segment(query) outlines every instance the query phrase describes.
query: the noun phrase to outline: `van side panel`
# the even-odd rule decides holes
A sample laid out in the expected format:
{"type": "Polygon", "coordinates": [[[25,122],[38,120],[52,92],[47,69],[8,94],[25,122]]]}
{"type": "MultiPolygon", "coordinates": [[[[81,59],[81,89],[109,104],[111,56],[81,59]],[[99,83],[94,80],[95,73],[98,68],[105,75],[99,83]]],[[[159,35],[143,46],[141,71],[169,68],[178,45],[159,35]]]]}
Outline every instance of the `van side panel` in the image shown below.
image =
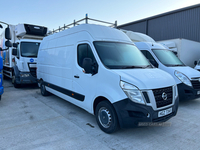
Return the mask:
{"type": "Polygon", "coordinates": [[[93,113],[93,102],[98,96],[102,96],[108,99],[112,103],[123,99],[127,97],[120,87],[119,85],[120,80],[120,76],[117,74],[104,67],[98,58],[92,42],[94,41],[92,37],[88,32],[84,31],[80,31],[72,34],[67,35],[63,33],[59,36],[56,34],[45,38],[41,45],[38,55],[38,79],[41,79],[46,82],[55,87],[51,88],[46,86],[47,91],[48,91],[76,105],[82,108],[91,113],[93,113]],[[77,45],[80,43],[84,43],[86,42],[90,43],[93,52],[99,65],[99,69],[98,74],[93,76],[82,72],[82,68],[77,64],[77,45]],[[78,79],[74,78],[76,72],[83,76],[87,76],[88,80],[84,81],[82,77],[78,79]],[[76,98],[74,99],[72,95],[68,95],[65,93],[70,93],[75,95],[77,94],[78,99],[76,98]],[[55,89],[57,87],[62,88],[61,90],[55,89]],[[59,92],[63,90],[66,92],[59,92]],[[82,80],[81,83],[78,81],[82,80]],[[81,99],[84,97],[84,100],[81,99]]]}

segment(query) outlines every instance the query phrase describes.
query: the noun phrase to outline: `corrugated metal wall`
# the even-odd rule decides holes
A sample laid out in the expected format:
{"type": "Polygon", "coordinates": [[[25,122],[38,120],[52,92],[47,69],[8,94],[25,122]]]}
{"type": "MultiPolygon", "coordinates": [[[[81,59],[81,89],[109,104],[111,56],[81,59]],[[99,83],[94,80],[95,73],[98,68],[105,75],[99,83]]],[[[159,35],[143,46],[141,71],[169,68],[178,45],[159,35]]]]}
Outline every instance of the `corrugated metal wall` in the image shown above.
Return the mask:
{"type": "Polygon", "coordinates": [[[150,36],[157,41],[178,38],[183,38],[191,40],[200,42],[200,5],[196,5],[194,6],[193,6],[170,12],[153,17],[148,18],[138,21],[119,26],[119,28],[120,28],[133,31],[138,32],[144,33],[150,36]]]}

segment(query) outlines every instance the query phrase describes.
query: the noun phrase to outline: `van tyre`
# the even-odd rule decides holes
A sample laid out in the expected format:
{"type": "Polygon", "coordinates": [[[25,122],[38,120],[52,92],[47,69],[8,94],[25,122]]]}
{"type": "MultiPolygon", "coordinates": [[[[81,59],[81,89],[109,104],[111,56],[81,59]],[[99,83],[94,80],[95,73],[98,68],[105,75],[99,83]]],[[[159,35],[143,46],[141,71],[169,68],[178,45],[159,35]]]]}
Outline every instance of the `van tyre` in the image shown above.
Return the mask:
{"type": "Polygon", "coordinates": [[[97,123],[101,130],[105,132],[106,133],[112,133],[118,130],[119,129],[119,125],[118,120],[114,107],[107,101],[104,101],[100,102],[97,106],[95,111],[95,115],[97,123]]]}
{"type": "Polygon", "coordinates": [[[43,81],[42,80],[40,86],[41,94],[44,96],[48,96],[49,94],[49,93],[46,89],[45,85],[43,81]]]}
{"type": "Polygon", "coordinates": [[[16,78],[15,73],[12,77],[12,82],[15,88],[19,88],[21,85],[16,83],[16,78]]]}

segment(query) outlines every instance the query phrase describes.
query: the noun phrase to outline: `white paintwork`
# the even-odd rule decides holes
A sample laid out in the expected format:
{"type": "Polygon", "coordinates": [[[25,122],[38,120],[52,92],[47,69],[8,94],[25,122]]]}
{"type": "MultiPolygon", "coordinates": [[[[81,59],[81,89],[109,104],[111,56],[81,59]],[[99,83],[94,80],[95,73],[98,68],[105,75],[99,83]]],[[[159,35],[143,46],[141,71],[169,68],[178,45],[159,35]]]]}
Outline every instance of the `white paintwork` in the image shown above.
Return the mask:
{"type": "MultiPolygon", "coordinates": [[[[16,65],[18,68],[20,72],[30,72],[29,68],[28,63],[31,63],[30,59],[34,60],[33,61],[32,63],[37,63],[37,59],[36,57],[30,58],[32,57],[24,57],[20,56],[19,59],[12,55],[12,51],[13,47],[10,47],[9,49],[2,52],[1,51],[1,55],[4,61],[4,67],[10,68],[10,76],[8,77],[12,78],[12,68],[16,65]],[[12,61],[15,60],[15,62],[12,61]]],[[[34,42],[40,43],[42,40],[44,36],[28,35],[27,36],[26,31],[24,27],[24,24],[19,24],[17,25],[9,25],[10,30],[11,34],[11,38],[12,37],[10,41],[12,43],[19,43],[18,48],[19,46],[19,53],[21,53],[20,48],[21,41],[22,42],[34,42]]],[[[0,36],[0,46],[4,49],[6,49],[5,44],[5,40],[6,42],[5,36],[4,38],[5,30],[0,36]]],[[[32,65],[31,66],[35,68],[37,66],[32,65]]]]}
{"type": "Polygon", "coordinates": [[[195,69],[199,71],[200,71],[200,58],[197,62],[196,66],[193,68],[195,69]]]}
{"type": "Polygon", "coordinates": [[[200,72],[199,72],[196,70],[188,66],[184,66],[178,67],[179,66],[175,67],[177,66],[173,67],[170,67],[163,65],[155,55],[152,50],[153,49],[167,49],[164,46],[158,43],[153,43],[153,44],[150,42],[138,42],[134,44],[138,47],[138,49],[142,50],[146,50],[149,51],[159,65],[159,69],[161,69],[167,72],[171,75],[172,75],[175,80],[177,84],[182,83],[175,75],[174,73],[175,71],[176,70],[183,73],[184,74],[191,80],[193,78],[200,78],[200,72]]]}
{"type": "Polygon", "coordinates": [[[121,30],[134,42],[155,42],[155,40],[149,36],[146,35],[138,32],[134,32],[126,30],[121,30]]]}
{"type": "Polygon", "coordinates": [[[177,51],[177,55],[180,60],[185,64],[193,68],[195,67],[194,62],[194,61],[198,61],[200,58],[200,42],[193,41],[185,39],[179,39],[181,38],[176,39],[172,39],[168,40],[158,41],[157,42],[165,45],[170,48],[168,50],[177,51]]]}
{"type": "MultiPolygon", "coordinates": [[[[98,25],[86,24],[80,25],[49,36],[44,38],[40,46],[38,54],[37,71],[37,78],[49,83],[53,84],[66,89],[76,92],[80,94],[85,95],[85,100],[82,102],[63,94],[48,87],[46,87],[47,91],[48,91],[88,111],[88,112],[93,113],[93,102],[97,97],[102,96],[108,99],[112,103],[119,101],[128,97],[126,95],[123,91],[120,86],[120,80],[127,82],[136,86],[142,91],[147,91],[150,98],[151,104],[148,104],[155,110],[164,109],[162,108],[157,109],[156,106],[154,97],[152,93],[152,89],[157,88],[163,88],[168,86],[172,86],[176,85],[174,79],[168,74],[158,69],[153,68],[151,69],[134,69],[118,70],[108,69],[102,64],[94,47],[93,41],[111,41],[128,43],[133,44],[131,40],[121,31],[113,28],[98,25]],[[77,46],[82,43],[86,43],[89,44],[93,52],[95,58],[99,66],[97,74],[93,75],[84,73],[82,68],[78,65],[77,60],[77,46]],[[74,78],[75,74],[79,76],[79,78],[74,78]]],[[[175,100],[173,100],[172,106],[175,100]]],[[[169,105],[165,107],[169,107],[169,105]]]]}

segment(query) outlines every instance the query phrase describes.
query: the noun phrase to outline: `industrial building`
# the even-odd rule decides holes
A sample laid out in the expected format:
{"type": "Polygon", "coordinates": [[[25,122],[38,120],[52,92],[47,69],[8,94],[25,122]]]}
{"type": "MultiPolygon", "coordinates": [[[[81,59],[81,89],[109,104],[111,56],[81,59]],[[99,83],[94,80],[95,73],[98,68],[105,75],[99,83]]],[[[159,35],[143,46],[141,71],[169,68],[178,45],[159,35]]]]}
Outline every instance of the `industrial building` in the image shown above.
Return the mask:
{"type": "Polygon", "coordinates": [[[172,11],[147,18],[132,22],[118,26],[118,28],[129,30],[146,34],[150,36],[157,41],[164,40],[179,38],[183,38],[195,41],[200,42],[200,4],[199,4],[172,11]]]}

